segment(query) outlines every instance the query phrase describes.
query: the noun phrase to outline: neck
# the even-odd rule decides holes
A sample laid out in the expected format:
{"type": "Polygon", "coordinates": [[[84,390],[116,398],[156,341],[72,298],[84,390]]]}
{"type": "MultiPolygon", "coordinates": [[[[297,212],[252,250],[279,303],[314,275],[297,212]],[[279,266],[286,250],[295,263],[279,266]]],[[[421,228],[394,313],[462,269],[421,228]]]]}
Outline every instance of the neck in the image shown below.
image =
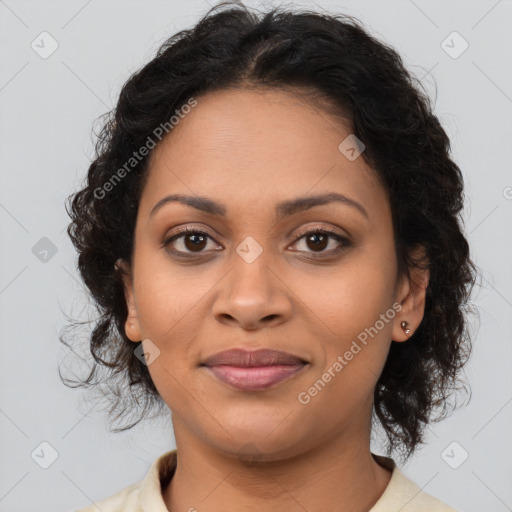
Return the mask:
{"type": "MultiPolygon", "coordinates": [[[[367,512],[378,500],[389,483],[391,472],[378,464],[371,455],[369,435],[351,435],[347,432],[342,436],[325,439],[323,443],[293,456],[279,460],[250,462],[241,460],[203,443],[187,431],[177,418],[173,418],[178,458],[175,474],[163,492],[164,502],[170,511],[181,510],[217,512],[233,509],[262,512],[283,509],[291,512],[309,510],[342,510],[346,512],[367,512]]],[[[361,433],[365,429],[356,429],[361,433]]]]}

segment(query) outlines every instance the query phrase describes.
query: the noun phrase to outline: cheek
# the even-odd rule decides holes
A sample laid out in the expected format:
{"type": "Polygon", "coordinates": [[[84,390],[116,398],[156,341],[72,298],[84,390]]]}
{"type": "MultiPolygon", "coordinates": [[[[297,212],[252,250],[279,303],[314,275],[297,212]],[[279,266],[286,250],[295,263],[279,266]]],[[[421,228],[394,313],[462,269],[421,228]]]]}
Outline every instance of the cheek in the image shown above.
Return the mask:
{"type": "Polygon", "coordinates": [[[309,381],[311,387],[300,390],[306,393],[321,413],[330,417],[334,415],[342,422],[349,417],[353,417],[360,408],[367,406],[386,360],[391,342],[392,321],[396,313],[390,303],[391,298],[384,281],[363,275],[359,281],[343,280],[337,290],[328,294],[317,291],[318,306],[315,310],[315,323],[310,330],[316,337],[315,341],[324,353],[318,358],[316,368],[309,381]]]}
{"type": "Polygon", "coordinates": [[[141,255],[139,259],[140,263],[137,269],[135,288],[138,316],[143,336],[151,339],[166,349],[173,344],[175,350],[179,351],[181,346],[186,347],[188,339],[192,337],[200,325],[198,321],[205,314],[200,312],[203,307],[203,301],[211,290],[215,283],[215,279],[208,279],[209,273],[201,274],[204,278],[198,276],[198,270],[192,266],[188,267],[179,267],[171,262],[164,254],[164,250],[156,251],[141,255]]]}
{"type": "MultiPolygon", "coordinates": [[[[345,340],[358,334],[373,325],[386,310],[390,308],[392,301],[392,269],[387,269],[383,266],[366,265],[363,258],[353,264],[341,266],[338,270],[323,274],[307,275],[302,275],[300,279],[295,279],[293,290],[306,307],[304,313],[310,317],[311,321],[316,322],[323,333],[334,339],[345,340]]],[[[390,329],[388,324],[383,330],[390,329]]]]}
{"type": "Polygon", "coordinates": [[[294,290],[307,306],[303,308],[303,314],[310,325],[308,331],[318,338],[313,342],[317,343],[323,354],[319,357],[315,377],[327,382],[334,400],[337,393],[341,393],[350,404],[354,405],[372,391],[381,372],[388,353],[391,341],[392,321],[396,313],[392,306],[392,286],[393,268],[369,263],[363,258],[359,258],[357,262],[345,265],[336,271],[315,279],[308,277],[298,280],[294,290]],[[350,398],[345,394],[350,390],[350,398]]]}

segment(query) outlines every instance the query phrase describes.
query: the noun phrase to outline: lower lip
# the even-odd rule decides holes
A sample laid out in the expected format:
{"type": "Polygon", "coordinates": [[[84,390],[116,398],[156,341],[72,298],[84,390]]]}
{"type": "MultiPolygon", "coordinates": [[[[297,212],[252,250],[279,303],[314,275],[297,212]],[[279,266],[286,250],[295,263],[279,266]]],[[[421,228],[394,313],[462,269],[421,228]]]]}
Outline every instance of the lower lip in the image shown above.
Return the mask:
{"type": "Polygon", "coordinates": [[[306,364],[298,365],[276,365],[260,367],[239,367],[223,365],[207,367],[213,375],[223,382],[231,386],[241,390],[251,391],[265,389],[289,378],[304,368],[306,364]]]}

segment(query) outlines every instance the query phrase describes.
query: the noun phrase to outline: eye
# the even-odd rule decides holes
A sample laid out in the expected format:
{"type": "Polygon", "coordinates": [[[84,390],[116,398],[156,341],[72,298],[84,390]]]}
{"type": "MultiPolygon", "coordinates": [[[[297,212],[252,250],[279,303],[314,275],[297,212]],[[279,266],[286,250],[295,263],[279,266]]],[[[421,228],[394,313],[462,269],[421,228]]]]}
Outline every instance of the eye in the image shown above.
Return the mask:
{"type": "Polygon", "coordinates": [[[168,249],[172,252],[180,255],[180,253],[187,254],[201,253],[207,244],[207,240],[212,238],[205,232],[193,227],[187,226],[186,227],[177,229],[177,233],[169,237],[163,242],[163,246],[166,247],[173,245],[178,242],[178,249],[174,248],[168,249]]]}
{"type": "MultiPolygon", "coordinates": [[[[313,249],[311,258],[333,256],[343,251],[351,245],[351,241],[347,238],[332,231],[319,228],[315,228],[307,231],[302,231],[295,235],[293,245],[298,245],[303,239],[307,248],[313,249]],[[325,249],[329,246],[330,242],[333,242],[334,247],[326,251],[325,249]]],[[[208,239],[213,240],[206,232],[191,226],[186,226],[177,229],[175,233],[169,237],[163,242],[162,246],[168,248],[169,251],[177,256],[182,256],[186,257],[195,254],[199,255],[206,252],[208,239]]],[[[221,250],[222,247],[213,243],[213,251],[221,250]]],[[[298,252],[309,252],[301,250],[298,252]]]]}
{"type": "Polygon", "coordinates": [[[298,233],[295,237],[295,241],[293,245],[296,245],[304,239],[304,243],[306,247],[313,248],[313,257],[332,256],[339,253],[351,245],[350,239],[331,231],[318,228],[315,228],[308,231],[298,233]],[[334,241],[334,247],[329,250],[325,251],[328,246],[330,241],[334,241]],[[315,252],[319,254],[319,256],[315,256],[315,252]]]}

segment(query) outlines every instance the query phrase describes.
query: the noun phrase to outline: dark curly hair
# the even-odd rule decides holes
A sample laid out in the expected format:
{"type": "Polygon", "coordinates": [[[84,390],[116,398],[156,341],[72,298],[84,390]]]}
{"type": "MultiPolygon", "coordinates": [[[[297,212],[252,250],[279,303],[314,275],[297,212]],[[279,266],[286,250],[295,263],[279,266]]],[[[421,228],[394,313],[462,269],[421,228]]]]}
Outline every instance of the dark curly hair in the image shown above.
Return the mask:
{"type": "MultiPolygon", "coordinates": [[[[291,11],[278,7],[266,12],[251,11],[239,1],[217,3],[193,28],[178,32],[163,43],[152,60],[129,78],[122,88],[116,108],[101,117],[103,123],[83,188],[67,198],[66,210],[72,221],[66,230],[78,253],[78,268],[99,313],[89,339],[94,363],[87,378],[78,381],[62,380],[71,387],[108,384],[110,412],[118,411],[116,418],[130,416],[142,405],[138,420],[113,431],[118,432],[132,428],[156,408],[165,408],[146,366],[134,353],[134,343],[127,338],[124,328],[127,312],[121,270],[114,267],[118,258],[131,262],[137,208],[147,176],[149,156],[144,156],[112,187],[104,186],[147,141],[156,128],[169,120],[187,101],[212,91],[233,88],[262,88],[291,90],[328,112],[349,118],[352,133],[365,144],[364,158],[387,193],[391,207],[399,275],[410,275],[412,267],[430,269],[423,321],[406,343],[392,343],[383,371],[375,387],[371,430],[380,421],[388,440],[387,453],[395,451],[406,460],[423,441],[425,426],[446,416],[447,399],[460,388],[460,372],[471,354],[471,339],[465,314],[474,310],[468,303],[477,273],[462,228],[463,176],[450,156],[450,142],[436,115],[420,81],[409,74],[396,50],[369,35],[359,20],[347,15],[305,11],[291,11]],[[428,261],[413,260],[411,249],[424,246],[428,261]],[[106,370],[103,378],[95,379],[100,369],[106,370]],[[440,416],[433,415],[441,407],[440,416]]],[[[60,340],[70,347],[61,334],[60,340]]]]}

